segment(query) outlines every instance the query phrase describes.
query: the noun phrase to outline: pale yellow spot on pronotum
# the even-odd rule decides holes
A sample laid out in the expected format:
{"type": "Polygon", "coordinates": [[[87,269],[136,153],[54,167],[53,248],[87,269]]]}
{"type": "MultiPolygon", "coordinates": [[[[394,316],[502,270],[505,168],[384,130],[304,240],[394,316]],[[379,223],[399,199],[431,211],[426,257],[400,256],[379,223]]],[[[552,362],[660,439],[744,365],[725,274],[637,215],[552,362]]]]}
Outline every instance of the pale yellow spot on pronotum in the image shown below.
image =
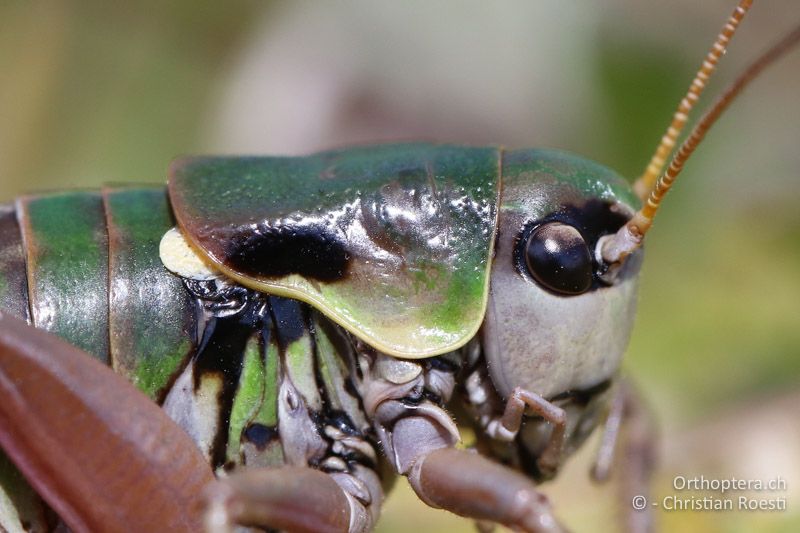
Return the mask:
{"type": "Polygon", "coordinates": [[[160,242],[159,249],[160,258],[165,267],[172,272],[184,278],[199,280],[209,280],[221,277],[220,272],[207,264],[188,243],[177,228],[172,228],[165,233],[160,242]]]}

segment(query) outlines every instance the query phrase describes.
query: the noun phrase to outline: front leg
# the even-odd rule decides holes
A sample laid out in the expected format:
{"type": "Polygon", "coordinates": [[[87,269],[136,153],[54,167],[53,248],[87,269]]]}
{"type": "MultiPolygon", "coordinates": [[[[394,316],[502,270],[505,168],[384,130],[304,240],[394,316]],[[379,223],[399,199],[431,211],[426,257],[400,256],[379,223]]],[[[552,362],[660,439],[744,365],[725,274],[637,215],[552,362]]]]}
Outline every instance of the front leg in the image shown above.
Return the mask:
{"type": "Polygon", "coordinates": [[[524,475],[492,461],[476,453],[447,446],[438,446],[444,430],[428,417],[412,417],[399,420],[393,431],[393,442],[396,449],[405,450],[417,450],[413,457],[407,457],[402,467],[413,489],[422,500],[433,507],[445,509],[462,516],[478,520],[496,522],[512,528],[530,533],[552,533],[565,531],[553,514],[548,499],[536,489],[535,485],[524,475]]]}
{"type": "Polygon", "coordinates": [[[561,462],[561,457],[564,446],[567,417],[564,410],[536,394],[517,386],[512,392],[506,404],[505,410],[501,420],[501,426],[504,431],[500,431],[500,436],[509,441],[513,440],[521,427],[523,418],[526,408],[529,408],[535,413],[551,424],[553,428],[546,446],[537,460],[537,465],[544,478],[551,478],[557,470],[561,462]]]}
{"type": "Polygon", "coordinates": [[[546,497],[537,491],[532,481],[522,474],[475,453],[454,448],[461,439],[457,427],[442,407],[450,397],[454,383],[455,368],[448,365],[445,358],[424,363],[425,367],[415,362],[393,360],[381,355],[365,354],[361,362],[365,376],[363,397],[367,411],[372,415],[384,452],[398,473],[406,476],[417,495],[429,505],[477,520],[496,522],[526,532],[551,533],[563,530],[555,518],[546,497]]]}
{"type": "Polygon", "coordinates": [[[301,533],[361,533],[371,530],[379,509],[382,496],[379,479],[370,469],[360,466],[355,468],[353,474],[341,472],[329,473],[303,466],[286,466],[279,468],[264,468],[243,470],[212,484],[206,492],[206,530],[210,533],[232,533],[241,525],[291,531],[301,533]]]}
{"type": "Polygon", "coordinates": [[[469,405],[487,437],[511,443],[517,436],[523,424],[525,411],[529,409],[550,424],[552,429],[543,450],[536,460],[536,465],[542,479],[552,478],[560,464],[565,445],[567,417],[565,410],[536,394],[519,387],[514,389],[505,403],[497,395],[485,368],[478,368],[469,375],[466,382],[469,405]],[[502,411],[501,415],[496,414],[502,411]]]}

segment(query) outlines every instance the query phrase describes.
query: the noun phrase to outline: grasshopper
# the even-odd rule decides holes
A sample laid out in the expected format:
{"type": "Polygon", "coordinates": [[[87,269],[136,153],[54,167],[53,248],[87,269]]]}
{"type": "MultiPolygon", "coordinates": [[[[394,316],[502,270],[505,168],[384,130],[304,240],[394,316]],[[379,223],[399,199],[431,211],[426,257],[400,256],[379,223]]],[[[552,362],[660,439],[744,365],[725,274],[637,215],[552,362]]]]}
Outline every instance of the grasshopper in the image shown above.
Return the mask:
{"type": "MultiPolygon", "coordinates": [[[[373,529],[392,474],[404,475],[424,503],[472,518],[535,533],[563,530],[537,483],[554,477],[565,460],[599,426],[604,432],[593,476],[606,479],[618,447],[624,449],[639,481],[652,469],[651,438],[632,389],[618,375],[633,321],[642,243],[665,196],[699,142],[731,101],[761,70],[800,40],[797,30],[754,62],[703,115],[667,164],[689,114],[751,2],[742,0],[717,38],[645,172],[631,189],[621,177],[602,166],[564,151],[408,143],[348,148],[301,157],[201,157],[180,159],[171,165],[168,188],[105,187],[101,192],[67,192],[23,197],[2,212],[0,227],[2,294],[0,386],[8,399],[0,411],[0,445],[25,478],[12,473],[1,481],[9,505],[2,525],[47,530],[62,522],[75,531],[190,530],[230,531],[239,526],[306,531],[365,531],[373,529]],[[463,412],[478,434],[475,452],[458,448],[461,435],[450,410],[463,412]],[[620,427],[633,427],[619,446],[620,427]]],[[[632,518],[632,528],[647,529],[646,512],[632,518]]]]}

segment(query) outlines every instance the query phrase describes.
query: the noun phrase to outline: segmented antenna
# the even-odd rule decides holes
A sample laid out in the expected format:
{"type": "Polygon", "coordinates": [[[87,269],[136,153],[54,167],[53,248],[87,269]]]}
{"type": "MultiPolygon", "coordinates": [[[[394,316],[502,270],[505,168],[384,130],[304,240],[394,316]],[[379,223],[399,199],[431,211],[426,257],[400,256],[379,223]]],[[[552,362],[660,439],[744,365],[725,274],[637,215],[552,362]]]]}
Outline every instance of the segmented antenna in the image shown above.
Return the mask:
{"type": "Polygon", "coordinates": [[[703,139],[710,128],[735,98],[752,81],[768,66],[800,42],[800,24],[783,39],[749,65],[723,92],[701,118],[681,146],[673,158],[667,170],[656,183],[650,192],[642,209],[615,234],[602,239],[599,245],[603,260],[608,263],[617,263],[639,247],[645,234],[649,229],[664,196],[680,173],[689,157],[703,139]]]}
{"type": "Polygon", "coordinates": [[[685,96],[679,104],[670,124],[644,172],[634,184],[634,191],[643,200],[652,188],[662,171],[667,158],[672,151],[681,132],[687,121],[689,113],[699,99],[727,46],[743,18],[752,4],[752,0],[741,0],[718,35],[691,84],[685,96]]]}

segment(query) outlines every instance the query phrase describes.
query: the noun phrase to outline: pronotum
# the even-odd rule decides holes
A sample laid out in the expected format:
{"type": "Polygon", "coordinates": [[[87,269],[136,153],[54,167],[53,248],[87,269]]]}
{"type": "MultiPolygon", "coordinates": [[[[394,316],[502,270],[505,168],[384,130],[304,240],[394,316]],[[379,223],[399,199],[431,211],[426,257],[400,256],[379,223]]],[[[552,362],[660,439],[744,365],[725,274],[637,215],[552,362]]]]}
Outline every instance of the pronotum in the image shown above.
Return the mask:
{"type": "MultiPolygon", "coordinates": [[[[645,427],[630,389],[618,378],[619,363],[631,328],[642,240],[664,193],[698,139],[728,102],[725,97],[703,118],[663,175],[662,171],[688,113],[750,3],[743,1],[726,24],[650,165],[635,187],[644,204],[619,176],[599,165],[565,152],[420,144],[392,144],[332,151],[299,158],[188,158],[173,163],[167,188],[108,187],[97,193],[69,192],[23,197],[2,212],[2,317],[0,325],[3,449],[25,477],[5,477],[2,488],[13,505],[0,518],[4,527],[48,530],[63,520],[73,530],[195,530],[227,531],[237,524],[302,531],[361,531],[373,528],[392,473],[404,474],[424,502],[477,519],[531,531],[557,531],[562,528],[534,483],[553,477],[564,459],[599,425],[605,431],[594,475],[605,478],[613,458],[620,424],[645,427]],[[471,421],[478,435],[477,453],[456,447],[461,437],[452,413],[471,421]],[[15,315],[40,329],[28,328],[15,315]]],[[[622,446],[643,475],[649,468],[648,435],[634,431],[622,446]]],[[[785,50],[799,38],[796,32],[774,50],[785,50]]],[[[751,77],[745,72],[730,94],[751,77]]],[[[758,70],[773,58],[755,61],[758,70]]]]}

